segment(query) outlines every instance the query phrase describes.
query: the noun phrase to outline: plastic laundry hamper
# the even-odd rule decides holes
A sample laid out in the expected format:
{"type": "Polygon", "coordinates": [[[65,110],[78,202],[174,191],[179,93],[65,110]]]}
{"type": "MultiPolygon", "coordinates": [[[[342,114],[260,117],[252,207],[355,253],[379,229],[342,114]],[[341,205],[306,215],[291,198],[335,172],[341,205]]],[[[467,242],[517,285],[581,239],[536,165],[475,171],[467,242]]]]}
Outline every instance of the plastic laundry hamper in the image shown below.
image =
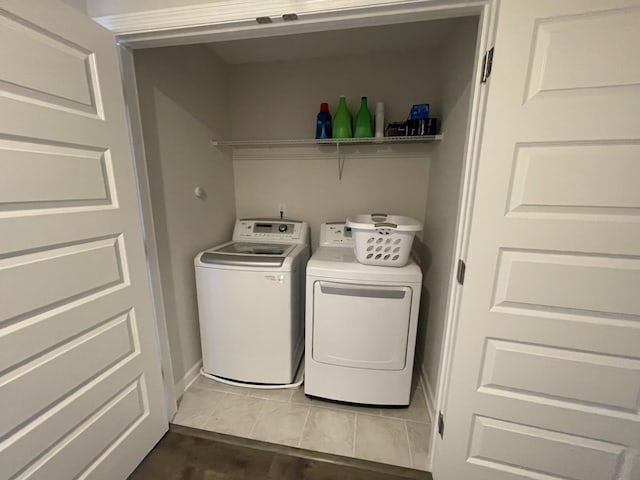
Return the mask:
{"type": "Polygon", "coordinates": [[[346,225],[352,229],[352,237],[354,241],[354,249],[357,260],[362,264],[371,265],[401,267],[407,264],[415,233],[422,230],[422,224],[412,218],[404,216],[375,213],[373,214],[363,214],[347,217],[346,225]]]}

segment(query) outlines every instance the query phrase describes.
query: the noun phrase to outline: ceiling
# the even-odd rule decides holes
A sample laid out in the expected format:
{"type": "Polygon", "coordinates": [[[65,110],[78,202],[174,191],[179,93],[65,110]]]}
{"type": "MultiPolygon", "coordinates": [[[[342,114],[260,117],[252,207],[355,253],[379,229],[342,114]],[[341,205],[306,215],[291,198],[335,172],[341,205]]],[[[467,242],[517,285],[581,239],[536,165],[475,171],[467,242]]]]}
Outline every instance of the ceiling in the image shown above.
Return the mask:
{"type": "Polygon", "coordinates": [[[207,45],[227,64],[237,64],[338,56],[355,55],[376,52],[388,52],[436,48],[455,30],[458,25],[469,20],[464,18],[448,19],[348,29],[249,39],[216,42],[207,45]]]}

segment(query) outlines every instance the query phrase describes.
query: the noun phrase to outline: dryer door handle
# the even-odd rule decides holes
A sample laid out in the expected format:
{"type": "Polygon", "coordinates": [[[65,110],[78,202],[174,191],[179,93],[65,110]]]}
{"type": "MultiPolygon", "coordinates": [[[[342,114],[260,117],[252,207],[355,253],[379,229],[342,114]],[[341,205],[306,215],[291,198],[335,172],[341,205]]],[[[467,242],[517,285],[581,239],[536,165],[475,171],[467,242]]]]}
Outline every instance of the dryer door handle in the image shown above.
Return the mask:
{"type": "Polygon", "coordinates": [[[389,299],[404,299],[406,294],[406,287],[394,288],[375,287],[364,285],[350,285],[320,282],[321,292],[324,294],[359,297],[389,299]]]}

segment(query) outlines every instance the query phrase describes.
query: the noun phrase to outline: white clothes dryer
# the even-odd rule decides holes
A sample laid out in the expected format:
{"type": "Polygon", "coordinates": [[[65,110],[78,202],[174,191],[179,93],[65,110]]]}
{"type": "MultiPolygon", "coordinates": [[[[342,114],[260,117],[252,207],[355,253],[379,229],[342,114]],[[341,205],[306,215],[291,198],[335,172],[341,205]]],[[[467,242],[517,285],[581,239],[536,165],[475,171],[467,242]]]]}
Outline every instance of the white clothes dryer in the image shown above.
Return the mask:
{"type": "Polygon", "coordinates": [[[309,256],[308,227],[305,222],[287,220],[243,219],[236,221],[232,241],[201,252],[195,257],[196,284],[203,359],[203,373],[223,381],[267,385],[287,385],[292,383],[302,358],[304,347],[304,283],[305,267],[309,256]]]}
{"type": "Polygon", "coordinates": [[[326,223],[321,226],[320,246],[308,262],[306,275],[305,394],[340,401],[362,404],[405,406],[410,403],[410,395],[422,278],[421,270],[412,260],[404,267],[373,266],[360,264],[356,259],[349,228],[343,223],[326,223]]]}

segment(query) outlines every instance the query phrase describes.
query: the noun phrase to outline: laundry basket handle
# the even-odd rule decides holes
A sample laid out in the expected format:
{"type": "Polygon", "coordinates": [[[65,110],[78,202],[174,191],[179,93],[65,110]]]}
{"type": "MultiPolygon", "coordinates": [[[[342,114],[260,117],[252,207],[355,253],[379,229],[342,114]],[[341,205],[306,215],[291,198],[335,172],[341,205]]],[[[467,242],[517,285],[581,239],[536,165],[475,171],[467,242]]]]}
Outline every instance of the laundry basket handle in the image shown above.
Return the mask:
{"type": "Polygon", "coordinates": [[[376,228],[394,228],[394,229],[398,227],[398,225],[393,223],[387,222],[383,222],[379,223],[375,223],[374,226],[376,228]]]}
{"type": "Polygon", "coordinates": [[[371,214],[370,215],[371,219],[374,223],[378,223],[383,222],[387,220],[388,216],[386,213],[373,213],[371,214]]]}

